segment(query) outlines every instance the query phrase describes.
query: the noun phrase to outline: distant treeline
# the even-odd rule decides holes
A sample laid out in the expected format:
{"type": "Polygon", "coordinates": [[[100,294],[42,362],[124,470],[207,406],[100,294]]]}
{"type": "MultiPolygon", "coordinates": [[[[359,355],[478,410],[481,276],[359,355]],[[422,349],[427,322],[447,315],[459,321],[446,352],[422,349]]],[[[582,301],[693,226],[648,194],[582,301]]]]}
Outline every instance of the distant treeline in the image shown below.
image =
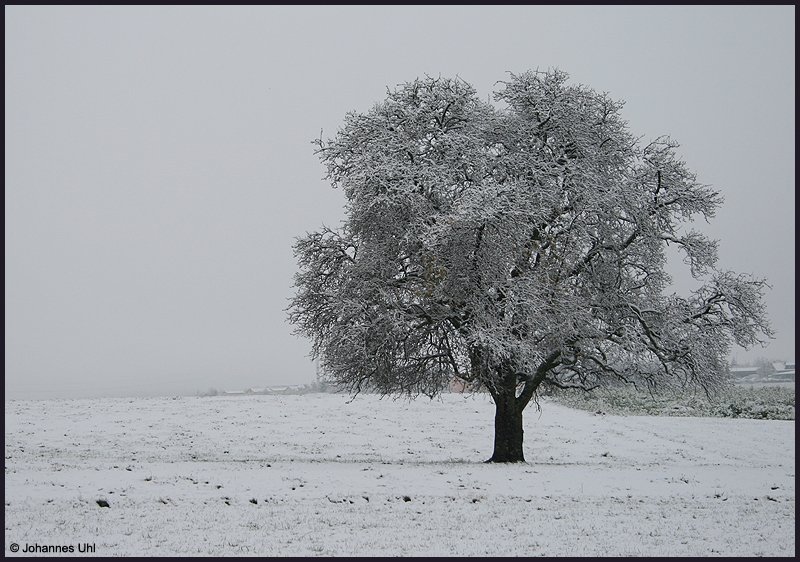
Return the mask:
{"type": "Polygon", "coordinates": [[[324,382],[315,381],[311,383],[303,385],[288,385],[260,388],[250,388],[240,391],[220,390],[212,387],[205,391],[200,391],[196,394],[201,397],[226,396],[274,395],[300,395],[314,393],[335,393],[336,391],[332,386],[324,382]]]}

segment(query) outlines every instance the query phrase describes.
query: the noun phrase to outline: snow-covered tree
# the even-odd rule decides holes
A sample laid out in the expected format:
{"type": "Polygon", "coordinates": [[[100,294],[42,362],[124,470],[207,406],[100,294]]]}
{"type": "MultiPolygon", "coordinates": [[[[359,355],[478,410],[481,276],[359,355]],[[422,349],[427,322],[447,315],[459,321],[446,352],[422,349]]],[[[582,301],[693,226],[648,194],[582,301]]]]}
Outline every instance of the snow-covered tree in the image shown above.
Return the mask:
{"type": "Polygon", "coordinates": [[[615,380],[652,385],[698,385],[711,392],[724,382],[730,343],[748,347],[772,336],[762,300],[765,281],[717,269],[717,242],[690,228],[692,219],[713,217],[721,195],[698,182],[676,154],[677,143],[662,137],[645,144],[632,136],[620,115],[622,104],[581,85],[570,85],[565,72],[553,70],[512,75],[495,95],[502,109],[480,100],[473,87],[459,79],[423,78],[400,86],[367,112],[349,114],[335,138],[318,141],[318,154],[327,169],[327,179],[346,194],[346,219],[339,229],[323,228],[298,240],[294,249],[300,265],[288,314],[300,334],[309,337],[327,380],[350,391],[436,395],[455,377],[490,393],[496,406],[493,462],[524,461],[522,412],[542,385],[588,389],[615,380]],[[673,244],[683,251],[689,274],[704,284],[688,297],[665,293],[671,281],[665,270],[665,246],[673,244]]]}

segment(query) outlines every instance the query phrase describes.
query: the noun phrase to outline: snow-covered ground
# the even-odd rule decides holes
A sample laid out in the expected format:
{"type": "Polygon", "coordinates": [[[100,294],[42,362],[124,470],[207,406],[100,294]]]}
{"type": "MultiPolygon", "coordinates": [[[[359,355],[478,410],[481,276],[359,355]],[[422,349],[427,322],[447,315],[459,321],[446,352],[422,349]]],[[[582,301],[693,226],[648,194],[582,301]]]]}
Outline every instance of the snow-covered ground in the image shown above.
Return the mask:
{"type": "Polygon", "coordinates": [[[301,396],[13,401],[5,402],[5,555],[13,555],[9,545],[95,545],[95,555],[312,555],[545,555],[556,556],[621,555],[666,556],[745,555],[792,556],[795,552],[795,422],[708,418],[630,417],[598,415],[543,401],[541,413],[531,404],[525,415],[527,465],[482,464],[491,455],[493,407],[486,396],[444,395],[441,400],[396,400],[363,394],[352,401],[341,395],[314,394],[301,396]]]}

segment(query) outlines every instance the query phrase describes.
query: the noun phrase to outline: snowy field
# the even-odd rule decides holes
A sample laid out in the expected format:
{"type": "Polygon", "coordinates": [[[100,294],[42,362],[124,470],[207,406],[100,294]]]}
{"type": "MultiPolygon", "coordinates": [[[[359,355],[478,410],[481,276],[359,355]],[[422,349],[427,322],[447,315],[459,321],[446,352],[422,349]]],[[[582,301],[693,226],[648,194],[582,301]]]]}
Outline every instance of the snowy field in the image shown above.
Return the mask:
{"type": "Polygon", "coordinates": [[[316,394],[300,396],[12,401],[5,402],[5,554],[12,557],[11,545],[92,545],[99,556],[246,555],[315,555],[705,556],[792,556],[795,552],[795,434],[793,421],[599,415],[543,401],[541,413],[531,404],[525,415],[527,464],[502,466],[481,463],[491,455],[493,407],[486,396],[445,395],[441,400],[394,400],[362,395],[351,401],[343,395],[316,394]]]}

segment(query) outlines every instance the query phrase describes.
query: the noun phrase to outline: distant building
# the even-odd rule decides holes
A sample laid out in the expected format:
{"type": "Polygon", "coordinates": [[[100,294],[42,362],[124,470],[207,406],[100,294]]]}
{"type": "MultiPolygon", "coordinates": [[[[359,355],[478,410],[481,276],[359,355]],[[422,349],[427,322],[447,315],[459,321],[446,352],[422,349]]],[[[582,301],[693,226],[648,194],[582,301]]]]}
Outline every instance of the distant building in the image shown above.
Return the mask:
{"type": "Polygon", "coordinates": [[[731,375],[735,378],[743,378],[759,374],[758,373],[758,367],[748,366],[734,366],[730,367],[730,371],[731,375]]]}
{"type": "Polygon", "coordinates": [[[787,381],[795,381],[795,362],[793,361],[779,362],[772,363],[776,370],[777,371],[769,376],[770,380],[787,381]]]}
{"type": "Polygon", "coordinates": [[[454,377],[450,380],[449,387],[449,391],[455,393],[462,393],[466,392],[466,382],[460,379],[454,377]]]}
{"type": "Polygon", "coordinates": [[[736,365],[729,368],[732,378],[737,381],[745,383],[754,382],[761,382],[765,383],[774,382],[795,382],[795,365],[794,361],[772,361],[770,364],[758,366],[742,366],[736,365]],[[768,367],[772,368],[771,372],[768,367]]]}

